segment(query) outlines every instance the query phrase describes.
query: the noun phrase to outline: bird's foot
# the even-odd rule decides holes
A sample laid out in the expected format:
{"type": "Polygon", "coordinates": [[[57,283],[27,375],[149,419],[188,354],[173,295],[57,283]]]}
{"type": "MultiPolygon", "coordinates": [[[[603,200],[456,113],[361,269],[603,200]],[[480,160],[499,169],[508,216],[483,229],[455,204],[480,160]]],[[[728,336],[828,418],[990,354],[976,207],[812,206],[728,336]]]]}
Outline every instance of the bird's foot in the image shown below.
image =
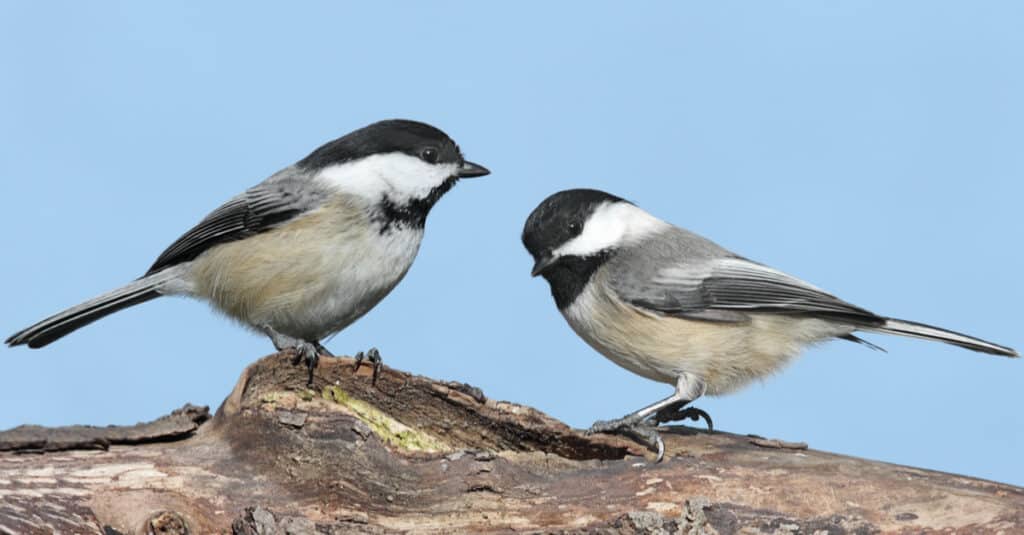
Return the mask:
{"type": "Polygon", "coordinates": [[[655,464],[659,463],[663,460],[665,449],[664,442],[655,426],[649,425],[641,418],[635,415],[630,415],[619,419],[595,422],[585,434],[602,433],[623,435],[647,447],[657,453],[655,464]]]}
{"type": "Polygon", "coordinates": [[[361,351],[355,355],[355,359],[354,372],[357,372],[365,361],[372,365],[373,373],[372,371],[371,385],[375,386],[383,365],[383,360],[377,348],[370,348],[365,354],[361,351]]]}
{"type": "Polygon", "coordinates": [[[261,328],[271,339],[276,349],[280,352],[289,352],[293,355],[292,362],[293,366],[305,362],[308,368],[308,374],[307,387],[313,387],[314,372],[319,362],[319,355],[334,356],[317,341],[310,342],[279,333],[267,324],[261,328]]]}
{"type": "Polygon", "coordinates": [[[621,429],[635,426],[643,420],[635,414],[631,414],[621,418],[613,420],[601,420],[594,422],[585,434],[604,433],[615,433],[621,429]]]}
{"type": "Polygon", "coordinates": [[[293,352],[292,365],[298,365],[304,362],[308,369],[307,387],[313,387],[314,371],[318,365],[320,352],[317,347],[318,343],[301,342],[288,349],[293,352]]]}
{"type": "Polygon", "coordinates": [[[707,425],[709,431],[714,431],[713,422],[709,414],[704,410],[694,407],[689,407],[685,406],[687,402],[670,405],[662,408],[649,418],[655,425],[659,425],[663,423],[682,421],[688,419],[695,421],[704,420],[707,425]]]}

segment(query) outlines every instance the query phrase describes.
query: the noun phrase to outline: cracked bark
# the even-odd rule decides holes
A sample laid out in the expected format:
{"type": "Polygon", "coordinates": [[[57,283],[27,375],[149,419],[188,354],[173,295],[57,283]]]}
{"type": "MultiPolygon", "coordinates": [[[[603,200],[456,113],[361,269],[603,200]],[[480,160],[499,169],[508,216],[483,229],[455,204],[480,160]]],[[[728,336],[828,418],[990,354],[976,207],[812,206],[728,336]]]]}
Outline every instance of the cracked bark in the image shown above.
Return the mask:
{"type": "Polygon", "coordinates": [[[292,366],[285,355],[273,355],[251,365],[212,419],[200,408],[187,406],[155,422],[129,427],[18,428],[0,434],[0,533],[173,533],[302,534],[423,532],[668,533],[861,533],[947,531],[1024,533],[1024,489],[987,481],[809,450],[805,444],[679,427],[666,431],[666,461],[650,465],[651,454],[628,440],[610,436],[586,436],[534,409],[485,397],[481,391],[465,384],[432,380],[385,368],[376,388],[371,387],[368,368],[352,373],[352,359],[323,359],[314,389],[305,388],[304,368],[292,366]]]}

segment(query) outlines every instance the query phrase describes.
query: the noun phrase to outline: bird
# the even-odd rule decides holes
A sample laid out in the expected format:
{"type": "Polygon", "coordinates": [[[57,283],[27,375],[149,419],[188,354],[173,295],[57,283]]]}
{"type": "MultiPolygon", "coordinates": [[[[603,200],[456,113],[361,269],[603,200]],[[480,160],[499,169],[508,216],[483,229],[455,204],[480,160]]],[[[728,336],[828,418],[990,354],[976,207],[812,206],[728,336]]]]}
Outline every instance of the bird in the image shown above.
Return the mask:
{"type": "Polygon", "coordinates": [[[621,197],[594,189],[571,189],[551,194],[532,211],[523,227],[522,242],[534,260],[532,275],[546,278],[557,307],[575,333],[598,352],[625,369],[646,378],[674,386],[674,394],[619,419],[595,422],[588,432],[624,434],[656,451],[658,462],[664,457],[664,444],[656,429],[658,424],[687,418],[712,422],[707,412],[688,405],[704,395],[724,395],[777,371],[809,345],[836,338],[881,348],[853,334],[858,331],[906,336],[944,342],[975,351],[1008,357],[1019,357],[1014,349],[938,327],[879,315],[840,299],[798,278],[736,254],[703,237],[658,218],[621,197]]]}
{"type": "MultiPolygon", "coordinates": [[[[6,338],[7,345],[39,348],[112,313],[168,294],[198,298],[239,323],[269,337],[277,351],[292,352],[295,364],[306,363],[310,386],[320,355],[332,356],[320,341],[346,328],[380,302],[401,281],[413,263],[423,237],[426,218],[436,202],[461,179],[489,175],[489,169],[465,159],[458,145],[444,132],[427,123],[395,118],[376,122],[321,145],[299,161],[275,173],[216,208],[164,250],[141,278],[46,318],[6,338]]],[[[374,381],[382,363],[375,347],[366,356],[374,365],[374,381]]],[[[363,361],[362,351],[357,356],[357,365],[363,361]]]]}

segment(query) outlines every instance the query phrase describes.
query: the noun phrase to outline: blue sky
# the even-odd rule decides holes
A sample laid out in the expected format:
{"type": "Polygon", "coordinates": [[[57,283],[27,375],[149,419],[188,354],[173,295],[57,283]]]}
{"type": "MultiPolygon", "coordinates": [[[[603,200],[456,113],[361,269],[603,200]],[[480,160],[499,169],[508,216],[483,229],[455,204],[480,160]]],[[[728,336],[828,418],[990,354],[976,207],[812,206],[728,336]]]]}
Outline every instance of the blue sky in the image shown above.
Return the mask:
{"type": "MultiPolygon", "coordinates": [[[[605,189],[745,255],[801,277],[877,313],[932,323],[1024,349],[1020,305],[1024,300],[1021,204],[1024,167],[1024,8],[1016,2],[861,2],[572,3],[230,3],[0,2],[0,215],[4,306],[0,310],[3,335],[139,276],[170,242],[224,200],[335,137],[381,118],[414,118],[438,125],[458,141],[469,158],[493,169],[490,177],[460,184],[432,213],[419,257],[405,281],[372,312],[326,344],[341,355],[378,345],[391,367],[481,386],[489,396],[533,405],[578,427],[624,414],[667,395],[671,389],[621,370],[579,341],[556,311],[544,281],[528,277],[531,263],[518,238],[532,207],[555,190],[584,186],[605,189]]],[[[1024,484],[1024,363],[922,341],[867,335],[888,354],[837,341],[813,349],[782,373],[732,396],[701,400],[722,430],[806,441],[814,448],[1024,484]]],[[[246,364],[273,350],[268,340],[239,328],[195,301],[168,298],[123,311],[39,351],[0,348],[0,429],[20,424],[129,423],[162,415],[186,402],[219,405],[246,364]]]]}

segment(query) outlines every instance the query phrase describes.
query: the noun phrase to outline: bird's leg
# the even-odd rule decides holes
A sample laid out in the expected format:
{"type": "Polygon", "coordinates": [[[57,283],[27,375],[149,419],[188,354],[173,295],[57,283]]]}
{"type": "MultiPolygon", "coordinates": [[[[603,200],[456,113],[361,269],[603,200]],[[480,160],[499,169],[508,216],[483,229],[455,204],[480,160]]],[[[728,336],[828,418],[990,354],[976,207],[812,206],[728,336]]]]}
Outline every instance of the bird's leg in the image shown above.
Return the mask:
{"type": "Polygon", "coordinates": [[[676,389],[672,395],[651,405],[616,420],[594,422],[587,433],[608,433],[621,434],[629,437],[657,452],[656,464],[664,458],[664,443],[656,429],[657,424],[666,421],[674,421],[670,416],[681,414],[696,419],[693,413],[706,416],[710,427],[710,417],[699,409],[681,409],[688,403],[704,394],[706,387],[704,381],[695,375],[683,372],[677,380],[676,389]],[[650,426],[649,421],[655,424],[650,426]]]}
{"type": "Polygon", "coordinates": [[[370,348],[365,354],[361,351],[355,355],[355,361],[354,372],[358,371],[362,365],[364,360],[371,364],[373,369],[371,384],[375,386],[380,372],[383,365],[383,360],[377,348],[370,348]]]}
{"type": "Polygon", "coordinates": [[[688,404],[703,396],[706,391],[706,384],[704,380],[692,374],[684,372],[677,380],[676,393],[681,395],[679,401],[660,407],[651,415],[650,419],[655,425],[688,419],[698,421],[702,419],[706,422],[709,431],[713,431],[713,422],[709,414],[704,410],[694,407],[687,407],[688,404]]]}
{"type": "Polygon", "coordinates": [[[319,342],[315,342],[314,344],[319,354],[323,356],[330,357],[334,357],[335,355],[319,342]]]}
{"type": "Polygon", "coordinates": [[[650,425],[646,421],[649,415],[663,407],[686,401],[681,399],[677,390],[673,395],[640,410],[615,420],[597,421],[587,430],[587,434],[598,433],[620,434],[628,437],[642,444],[657,453],[655,463],[661,462],[664,455],[664,443],[656,429],[656,425],[650,425]]]}
{"type": "Polygon", "coordinates": [[[295,338],[279,333],[268,325],[264,325],[262,329],[267,336],[271,338],[273,344],[278,351],[289,351],[293,353],[292,363],[296,365],[304,361],[308,369],[308,375],[307,386],[312,387],[313,385],[314,371],[318,364],[321,351],[330,356],[330,353],[317,342],[310,342],[295,338]]]}

